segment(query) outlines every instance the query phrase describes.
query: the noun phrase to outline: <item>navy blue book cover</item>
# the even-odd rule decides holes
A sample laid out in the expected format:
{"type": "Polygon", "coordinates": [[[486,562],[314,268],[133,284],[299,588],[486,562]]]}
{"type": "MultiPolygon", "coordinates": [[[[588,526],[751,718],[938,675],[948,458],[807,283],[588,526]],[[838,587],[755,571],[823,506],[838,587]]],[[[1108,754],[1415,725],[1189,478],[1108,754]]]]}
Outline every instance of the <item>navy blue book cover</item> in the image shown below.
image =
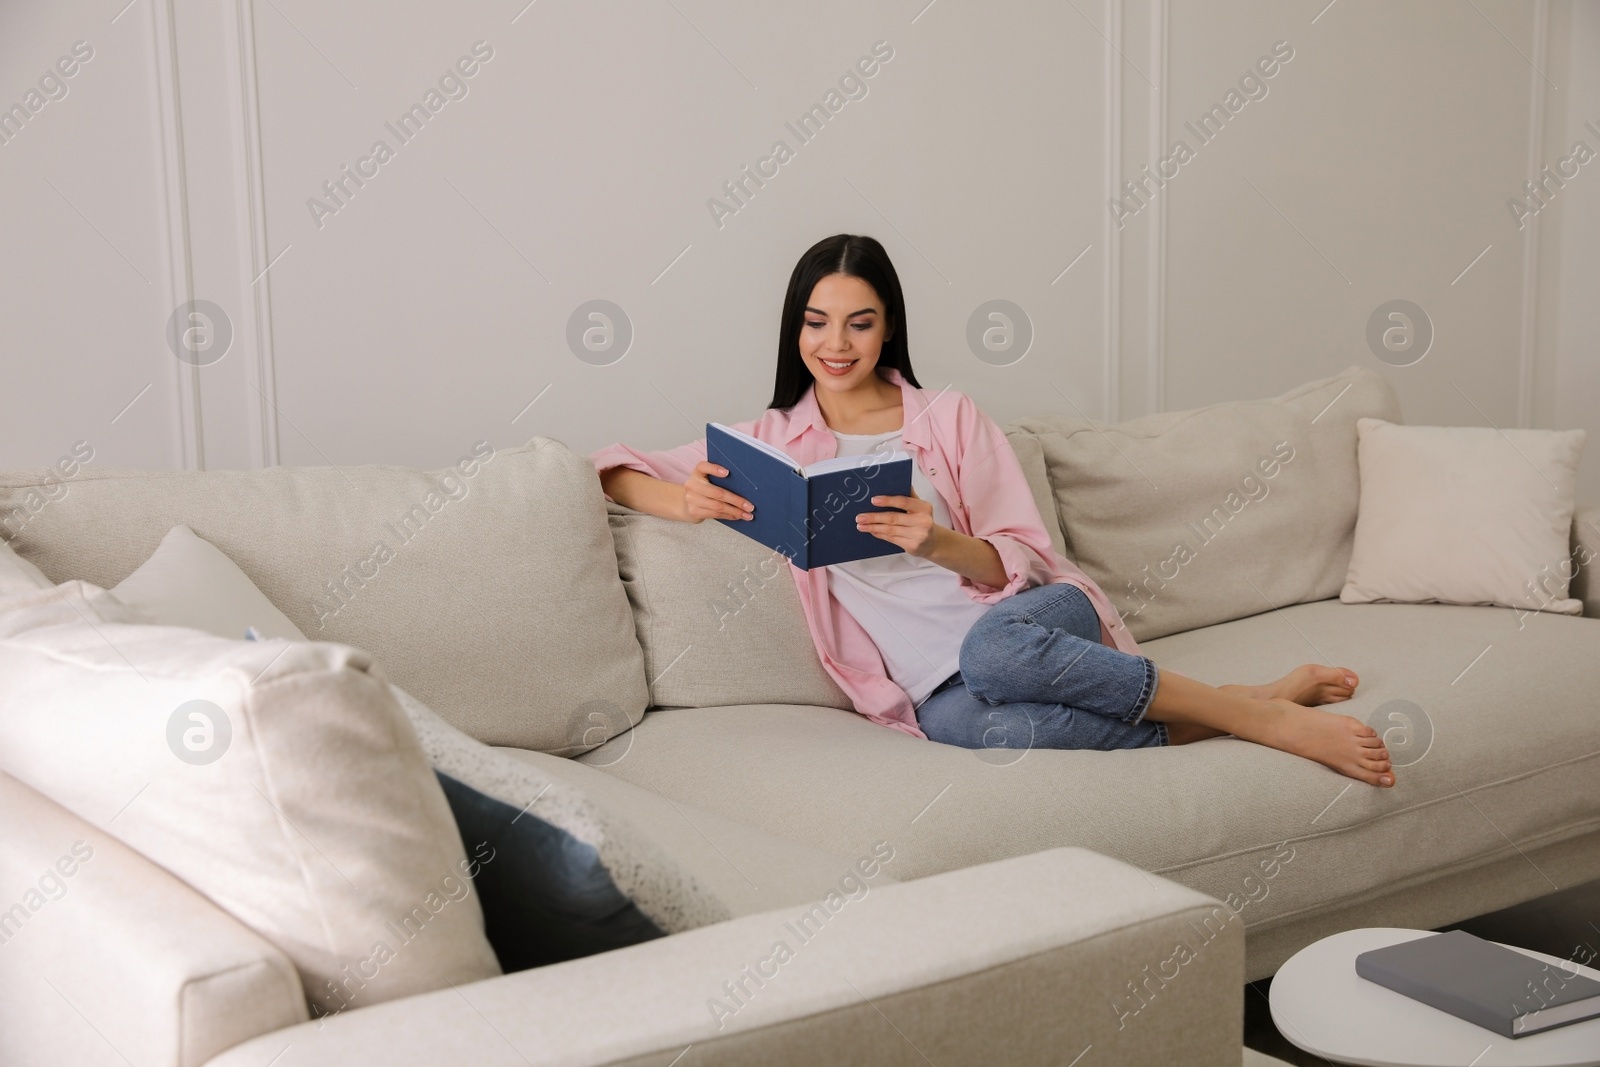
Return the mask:
{"type": "Polygon", "coordinates": [[[866,512],[900,510],[870,503],[872,495],[911,495],[912,460],[908,457],[873,464],[870,457],[861,457],[866,466],[821,472],[808,477],[790,457],[775,455],[740,435],[715,424],[707,424],[707,458],[731,472],[727,477],[709,477],[709,482],[747,499],[755,506],[752,520],[716,520],[785,555],[796,566],[806,569],[900,553],[902,548],[856,528],[855,515],[866,512]]]}

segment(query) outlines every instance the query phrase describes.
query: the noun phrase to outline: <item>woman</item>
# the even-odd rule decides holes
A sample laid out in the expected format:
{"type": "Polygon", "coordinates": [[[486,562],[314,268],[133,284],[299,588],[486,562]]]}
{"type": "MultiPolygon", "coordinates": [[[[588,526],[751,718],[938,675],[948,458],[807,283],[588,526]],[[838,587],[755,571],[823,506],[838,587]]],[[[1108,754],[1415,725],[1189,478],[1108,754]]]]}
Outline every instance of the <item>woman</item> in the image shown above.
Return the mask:
{"type": "MultiPolygon", "coordinates": [[[[821,241],[802,256],[792,274],[782,313],[774,398],[762,417],[735,427],[782,449],[802,466],[826,458],[900,448],[914,459],[912,496],[872,496],[871,505],[902,510],[860,513],[857,527],[904,549],[903,553],[808,571],[791,568],[820,661],[862,714],[892,729],[963,747],[1114,749],[1183,744],[1228,734],[1305,757],[1374,786],[1394,785],[1390,756],[1375,731],[1354,719],[1314,707],[1349,700],[1359,680],[1350,670],[1307,663],[1270,685],[1212,687],[1162,668],[1143,656],[1107,597],[1087,575],[1053,551],[1017,460],[999,427],[961,393],[922,391],[910,367],[901,283],[883,247],[871,237],[840,235],[821,241]]],[[[687,522],[751,517],[752,503],[708,481],[728,472],[708,461],[704,439],[666,452],[643,453],[618,443],[593,454],[607,498],[638,511],[687,522]]]]}

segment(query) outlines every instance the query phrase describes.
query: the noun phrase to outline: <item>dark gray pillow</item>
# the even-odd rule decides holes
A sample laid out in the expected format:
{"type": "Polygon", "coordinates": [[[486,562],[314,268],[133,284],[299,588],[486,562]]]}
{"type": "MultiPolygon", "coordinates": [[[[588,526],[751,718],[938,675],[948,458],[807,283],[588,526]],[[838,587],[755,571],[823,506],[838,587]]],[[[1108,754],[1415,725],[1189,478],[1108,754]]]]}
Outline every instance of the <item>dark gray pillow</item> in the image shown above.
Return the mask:
{"type": "Polygon", "coordinates": [[[591,801],[581,790],[455,729],[398,686],[392,688],[413,726],[451,805],[468,854],[475,859],[474,885],[479,894],[489,940],[507,972],[588,955],[727,920],[733,916],[726,904],[623,820],[591,801]]]}
{"type": "Polygon", "coordinates": [[[463,839],[473,851],[475,872],[473,878],[484,916],[486,935],[503,970],[508,973],[620,948],[661,937],[666,934],[620,890],[599,858],[598,850],[555,825],[436,771],[463,839]]]}

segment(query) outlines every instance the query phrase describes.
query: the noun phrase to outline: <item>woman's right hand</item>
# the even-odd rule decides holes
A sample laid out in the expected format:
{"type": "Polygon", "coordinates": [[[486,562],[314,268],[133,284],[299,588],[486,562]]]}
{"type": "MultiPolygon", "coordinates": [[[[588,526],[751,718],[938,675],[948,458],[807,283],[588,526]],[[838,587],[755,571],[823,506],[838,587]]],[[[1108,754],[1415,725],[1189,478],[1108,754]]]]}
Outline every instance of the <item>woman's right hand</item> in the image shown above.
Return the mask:
{"type": "Polygon", "coordinates": [[[727,477],[728,473],[726,469],[709,461],[698,462],[684,484],[683,520],[692,523],[699,523],[706,519],[747,519],[752,517],[753,505],[743,498],[711,483],[707,476],[727,477]]]}

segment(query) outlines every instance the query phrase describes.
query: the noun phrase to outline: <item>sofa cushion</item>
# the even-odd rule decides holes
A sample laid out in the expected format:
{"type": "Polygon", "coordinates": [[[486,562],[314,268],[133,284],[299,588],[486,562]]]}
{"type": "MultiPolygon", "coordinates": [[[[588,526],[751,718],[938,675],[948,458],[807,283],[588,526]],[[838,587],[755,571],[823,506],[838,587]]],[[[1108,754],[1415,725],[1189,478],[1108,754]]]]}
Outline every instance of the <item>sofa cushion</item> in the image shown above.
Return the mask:
{"type": "Polygon", "coordinates": [[[1583,602],[1568,595],[1579,562],[1570,556],[1577,470],[1586,432],[1480,427],[1399,426],[1377,419],[1359,419],[1360,506],[1348,576],[1339,598],[1346,603],[1388,601],[1494,605],[1581,615],[1583,602]]]}
{"type": "Polygon", "coordinates": [[[701,707],[769,701],[852,709],[849,699],[825,671],[816,655],[788,562],[779,554],[717,522],[683,523],[640,513],[614,503],[607,504],[620,574],[627,589],[646,666],[653,706],[701,707]]]}
{"type": "MultiPolygon", "coordinates": [[[[401,685],[478,739],[569,755],[593,746],[635,722],[648,702],[642,656],[616,565],[597,474],[589,461],[549,438],[535,438],[528,446],[495,452],[483,446],[454,467],[433,471],[377,466],[160,473],[85,469],[67,492],[20,526],[11,545],[55,582],[80,577],[105,588],[121,581],[152,555],[173,526],[186,525],[233,560],[288,618],[311,638],[352,645],[371,651],[401,685]]],[[[0,472],[0,517],[24,502],[49,472],[0,472]]]]}
{"type": "Polygon", "coordinates": [[[1600,558],[1600,504],[1580,504],[1575,509],[1571,539],[1571,560],[1577,570],[1569,586],[1569,595],[1583,603],[1583,614],[1587,617],[1600,617],[1600,580],[1595,579],[1596,560],[1600,558]]]}
{"type": "Polygon", "coordinates": [[[1337,597],[1347,575],[1357,511],[1358,485],[1355,421],[1364,415],[1399,422],[1399,406],[1391,386],[1375,371],[1353,366],[1340,375],[1310,383],[1270,400],[1231,402],[1106,425],[1079,418],[1035,417],[1020,419],[1012,427],[1037,436],[1044,455],[1067,552],[1106,592],[1140,641],[1262,612],[1270,607],[1337,597]]]}
{"type": "Polygon", "coordinates": [[[1058,554],[1067,555],[1066,542],[1061,529],[1059,516],[1040,439],[1033,433],[1013,425],[1006,428],[1007,438],[1020,465],[1053,548],[1058,554]]]}
{"type": "Polygon", "coordinates": [[[1600,621],[1492,608],[1433,605],[1348,605],[1329,599],[1150,642],[1144,649],[1158,664],[1213,684],[1266,682],[1310,659],[1349,666],[1362,677],[1356,696],[1336,710],[1379,724],[1396,756],[1396,787],[1371,788],[1297,757],[1231,738],[1136,752],[965,750],[912,738],[836,710],[776,705],[652,711],[632,734],[581,758],[637,784],[836,854],[852,855],[881,838],[895,845],[895,876],[912,878],[1067,844],[1094,849],[1241,906],[1247,923],[1269,926],[1448,871],[1472,868],[1593,831],[1600,822],[1600,724],[1592,696],[1600,687],[1600,621]]]}
{"type": "Polygon", "coordinates": [[[471,895],[463,846],[445,798],[386,680],[366,652],[326,643],[226,640],[191,629],[124,623],[97,609],[102,604],[129,611],[80,582],[53,591],[76,618],[0,636],[0,768],[173,873],[283,951],[299,970],[309,1001],[325,1013],[498,975],[476,896],[471,895]]]}
{"type": "MultiPolygon", "coordinates": [[[[873,886],[894,882],[895,858],[867,853],[854,856],[833,853],[777,836],[737,820],[686,804],[626,781],[604,768],[524,750],[500,749],[504,754],[533,766],[541,776],[576,789],[615,819],[625,819],[633,830],[669,856],[726,905],[734,917],[825,899],[828,893],[838,891],[851,897],[873,886]]],[[[607,759],[626,759],[626,738],[607,750],[607,759]]]]}

